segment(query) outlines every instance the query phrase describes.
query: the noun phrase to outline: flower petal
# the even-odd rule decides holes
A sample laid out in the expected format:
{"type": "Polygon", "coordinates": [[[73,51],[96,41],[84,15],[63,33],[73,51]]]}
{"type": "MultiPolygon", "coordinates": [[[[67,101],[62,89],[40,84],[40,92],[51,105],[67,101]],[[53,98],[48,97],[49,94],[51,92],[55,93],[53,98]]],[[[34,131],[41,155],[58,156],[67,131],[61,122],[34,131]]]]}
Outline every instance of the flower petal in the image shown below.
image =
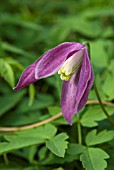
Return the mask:
{"type": "Polygon", "coordinates": [[[89,92],[92,86],[94,81],[94,77],[93,70],[91,72],[91,77],[89,81],[86,89],[80,101],[78,106],[77,111],[78,112],[85,106],[88,99],[89,92]]]}
{"type": "Polygon", "coordinates": [[[90,82],[91,87],[92,85],[93,79],[90,81],[92,74],[91,76],[92,70],[90,60],[89,58],[87,49],[85,47],[85,52],[81,68],[80,73],[79,80],[77,88],[76,99],[77,106],[76,110],[77,110],[76,114],[80,109],[77,108],[83,108],[79,106],[80,103],[83,98],[84,96],[85,98],[84,92],[87,96],[86,95],[86,100],[83,101],[86,101],[87,100],[90,87],[89,86],[89,80],[90,82]]]}
{"type": "Polygon", "coordinates": [[[40,60],[39,58],[38,60],[37,60],[31,65],[26,69],[24,71],[22,74],[16,87],[12,88],[15,90],[18,90],[28,85],[37,81],[35,78],[35,68],[37,64],[40,60]]]}
{"type": "Polygon", "coordinates": [[[65,42],[67,43],[63,43],[52,49],[43,54],[42,56],[31,65],[23,72],[17,85],[14,89],[14,90],[18,90],[28,85],[37,81],[37,80],[51,75],[58,71],[61,66],[65,60],[67,58],[71,56],[71,53],[73,53],[79,50],[85,46],[79,43],[71,42],[65,42]]]}
{"type": "Polygon", "coordinates": [[[69,81],[65,81],[63,82],[62,95],[61,103],[62,111],[63,115],[70,125],[72,125],[72,118],[74,114],[78,112],[83,108],[87,101],[89,92],[93,84],[94,78],[94,77],[91,65],[89,58],[87,49],[85,47],[84,59],[83,57],[82,65],[76,74],[73,75],[69,81]]]}
{"type": "Polygon", "coordinates": [[[77,86],[79,78],[79,74],[77,71],[77,74],[74,74],[69,81],[64,81],[63,83],[62,90],[61,105],[62,109],[62,113],[63,115],[70,125],[72,125],[72,118],[76,111],[76,98],[77,86]]]}
{"type": "Polygon", "coordinates": [[[64,43],[63,43],[48,51],[42,56],[40,61],[37,65],[35,69],[35,78],[38,79],[44,78],[52,75],[58,71],[66,59],[72,55],[71,53],[73,53],[79,50],[85,46],[79,43],[71,42],[66,42],[64,43]]]}

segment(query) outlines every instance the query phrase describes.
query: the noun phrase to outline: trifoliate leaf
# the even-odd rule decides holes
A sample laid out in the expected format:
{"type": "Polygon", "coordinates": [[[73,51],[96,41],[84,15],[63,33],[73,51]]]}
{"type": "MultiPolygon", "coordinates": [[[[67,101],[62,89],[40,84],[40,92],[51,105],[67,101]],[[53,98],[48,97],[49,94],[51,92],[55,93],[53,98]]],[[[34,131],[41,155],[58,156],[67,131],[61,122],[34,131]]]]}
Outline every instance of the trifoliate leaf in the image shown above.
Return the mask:
{"type": "Polygon", "coordinates": [[[59,134],[48,141],[46,143],[47,148],[51,150],[54,154],[60,157],[64,157],[65,153],[65,151],[67,148],[68,142],[65,140],[68,139],[68,135],[66,133],[62,133],[60,134],[59,134]]]}
{"type": "Polygon", "coordinates": [[[81,153],[80,160],[82,161],[83,167],[87,170],[104,170],[107,166],[107,162],[104,160],[110,157],[109,156],[106,152],[99,148],[88,148],[88,146],[82,154],[81,153]]]}
{"type": "Polygon", "coordinates": [[[96,130],[92,130],[91,133],[90,131],[86,137],[86,142],[87,146],[90,146],[102,143],[112,140],[114,137],[114,130],[106,131],[108,130],[101,131],[101,132],[97,134],[97,131],[96,130]]]}

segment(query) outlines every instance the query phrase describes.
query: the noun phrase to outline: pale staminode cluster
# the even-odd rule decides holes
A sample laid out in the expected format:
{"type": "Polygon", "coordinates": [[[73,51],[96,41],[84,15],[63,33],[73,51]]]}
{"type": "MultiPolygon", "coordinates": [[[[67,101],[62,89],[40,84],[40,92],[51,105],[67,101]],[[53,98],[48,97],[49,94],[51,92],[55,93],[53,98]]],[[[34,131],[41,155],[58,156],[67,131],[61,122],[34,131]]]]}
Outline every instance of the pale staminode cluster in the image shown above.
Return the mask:
{"type": "Polygon", "coordinates": [[[77,73],[78,70],[82,63],[84,53],[84,49],[81,49],[81,50],[77,52],[67,59],[62,66],[58,72],[59,75],[60,73],[60,77],[62,80],[69,81],[73,74],[76,73],[77,73]]]}

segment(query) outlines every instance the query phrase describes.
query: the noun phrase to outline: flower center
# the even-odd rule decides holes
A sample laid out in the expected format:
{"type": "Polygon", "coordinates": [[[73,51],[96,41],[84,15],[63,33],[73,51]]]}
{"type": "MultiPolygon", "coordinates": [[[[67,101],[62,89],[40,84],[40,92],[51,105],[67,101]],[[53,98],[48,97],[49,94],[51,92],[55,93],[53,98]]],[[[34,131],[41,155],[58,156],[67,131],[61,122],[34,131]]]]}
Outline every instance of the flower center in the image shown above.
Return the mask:
{"type": "Polygon", "coordinates": [[[60,73],[60,78],[63,80],[67,81],[70,80],[70,79],[74,73],[76,74],[80,67],[81,66],[84,54],[84,49],[81,49],[81,50],[77,52],[67,59],[62,66],[58,72],[59,75],[60,73]]]}

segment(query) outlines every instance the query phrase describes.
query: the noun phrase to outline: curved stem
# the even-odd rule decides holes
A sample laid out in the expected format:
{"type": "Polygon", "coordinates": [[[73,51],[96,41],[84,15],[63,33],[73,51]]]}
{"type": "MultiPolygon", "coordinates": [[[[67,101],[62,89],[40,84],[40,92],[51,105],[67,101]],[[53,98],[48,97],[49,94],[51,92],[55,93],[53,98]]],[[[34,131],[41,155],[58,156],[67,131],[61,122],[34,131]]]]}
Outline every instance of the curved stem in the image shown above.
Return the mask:
{"type": "MultiPolygon", "coordinates": [[[[88,100],[86,104],[88,105],[95,104],[99,104],[99,101],[97,100],[88,100]]],[[[106,101],[102,101],[103,105],[105,105],[114,107],[114,104],[110,102],[106,101]]]]}
{"type": "Polygon", "coordinates": [[[24,126],[16,127],[0,127],[0,131],[15,131],[24,130],[31,129],[36,127],[41,126],[50,122],[62,116],[62,113],[59,113],[43,121],[28,125],[24,126]]]}
{"type": "MultiPolygon", "coordinates": [[[[3,131],[8,132],[9,130],[9,132],[13,131],[17,131],[30,129],[41,126],[59,118],[62,116],[62,113],[59,113],[43,121],[28,125],[17,127],[0,127],[0,131],[3,131]]],[[[89,105],[95,104],[99,104],[99,101],[97,100],[88,100],[86,104],[89,105]]],[[[110,106],[114,107],[114,104],[110,102],[104,101],[101,102],[103,103],[101,104],[110,106]]]]}

